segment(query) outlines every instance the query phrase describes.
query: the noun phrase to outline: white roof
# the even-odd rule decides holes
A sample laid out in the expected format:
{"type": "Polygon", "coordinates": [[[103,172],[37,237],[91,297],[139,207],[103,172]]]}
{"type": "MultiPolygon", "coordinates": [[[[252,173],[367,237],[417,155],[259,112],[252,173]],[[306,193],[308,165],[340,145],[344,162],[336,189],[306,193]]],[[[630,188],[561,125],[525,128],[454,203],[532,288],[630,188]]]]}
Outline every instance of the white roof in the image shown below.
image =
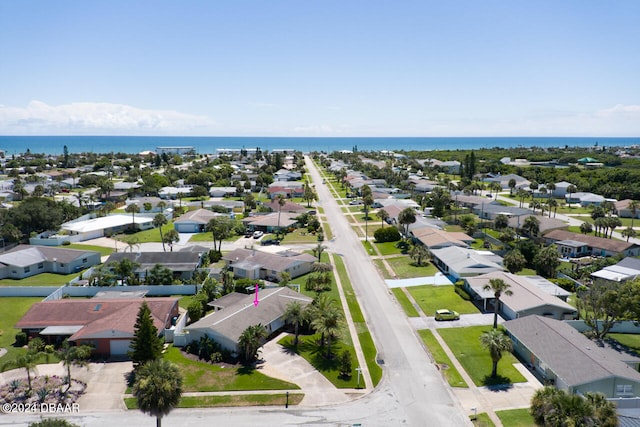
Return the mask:
{"type": "Polygon", "coordinates": [[[92,219],[70,223],[63,224],[62,229],[78,233],[85,233],[110,228],[122,226],[133,223],[138,224],[147,224],[153,222],[153,218],[140,216],[133,217],[129,215],[116,214],[104,217],[100,217],[92,219]]]}
{"type": "Polygon", "coordinates": [[[591,274],[591,276],[617,282],[623,281],[634,277],[640,274],[640,272],[637,270],[616,265],[612,265],[604,268],[591,274]]]}

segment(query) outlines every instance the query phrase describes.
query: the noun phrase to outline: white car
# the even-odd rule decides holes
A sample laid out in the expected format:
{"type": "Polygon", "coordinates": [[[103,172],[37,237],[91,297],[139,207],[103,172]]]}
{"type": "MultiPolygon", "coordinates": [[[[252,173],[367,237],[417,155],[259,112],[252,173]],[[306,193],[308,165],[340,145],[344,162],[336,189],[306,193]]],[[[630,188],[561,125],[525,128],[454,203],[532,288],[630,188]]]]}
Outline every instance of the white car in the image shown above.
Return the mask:
{"type": "Polygon", "coordinates": [[[255,231],[253,234],[253,238],[256,239],[257,239],[261,238],[264,234],[264,232],[260,231],[255,231]]]}

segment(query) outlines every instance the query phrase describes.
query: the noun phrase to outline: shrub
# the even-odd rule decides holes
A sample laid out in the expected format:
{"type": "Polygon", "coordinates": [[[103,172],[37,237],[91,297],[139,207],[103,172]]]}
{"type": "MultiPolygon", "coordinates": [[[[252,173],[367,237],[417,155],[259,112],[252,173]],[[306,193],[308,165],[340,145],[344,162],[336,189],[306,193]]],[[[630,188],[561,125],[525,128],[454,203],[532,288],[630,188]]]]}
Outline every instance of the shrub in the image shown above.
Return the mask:
{"type": "Polygon", "coordinates": [[[24,332],[18,332],[15,336],[15,346],[17,347],[21,347],[27,344],[28,340],[27,339],[27,334],[24,332]]]}
{"type": "Polygon", "coordinates": [[[561,278],[559,279],[550,279],[550,281],[556,284],[556,285],[569,292],[575,292],[576,290],[576,286],[574,282],[568,279],[561,278]]]}
{"type": "Polygon", "coordinates": [[[374,234],[375,241],[380,243],[387,242],[394,242],[400,240],[401,236],[398,230],[394,227],[383,227],[385,228],[380,228],[375,231],[374,234]]]}
{"type": "Polygon", "coordinates": [[[195,322],[199,320],[202,316],[203,313],[201,300],[194,299],[194,300],[190,302],[187,309],[189,317],[191,321],[191,322],[195,322]]]}
{"type": "Polygon", "coordinates": [[[344,378],[348,378],[352,376],[352,365],[351,354],[348,350],[344,350],[344,351],[340,353],[338,360],[338,367],[340,372],[340,376],[344,378]]]}
{"type": "Polygon", "coordinates": [[[468,293],[463,287],[462,285],[456,284],[455,283],[454,289],[455,287],[455,292],[464,299],[464,300],[469,301],[471,300],[471,296],[468,293]]]}

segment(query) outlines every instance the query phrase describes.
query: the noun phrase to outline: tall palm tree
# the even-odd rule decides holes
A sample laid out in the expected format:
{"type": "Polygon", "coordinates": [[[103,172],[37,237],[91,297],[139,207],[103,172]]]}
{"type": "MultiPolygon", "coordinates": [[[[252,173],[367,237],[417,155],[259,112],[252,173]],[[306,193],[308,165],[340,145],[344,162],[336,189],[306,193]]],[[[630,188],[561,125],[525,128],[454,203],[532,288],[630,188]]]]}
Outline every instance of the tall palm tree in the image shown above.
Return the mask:
{"type": "Polygon", "coordinates": [[[416,222],[416,211],[412,208],[404,208],[398,215],[398,223],[402,226],[403,230],[403,234],[405,237],[408,235],[408,231],[409,225],[416,222]]]}
{"type": "Polygon", "coordinates": [[[387,211],[383,209],[380,209],[376,214],[381,220],[381,227],[384,227],[384,223],[389,217],[389,215],[387,211]]]}
{"type": "Polygon", "coordinates": [[[294,346],[297,346],[299,342],[299,327],[302,323],[306,321],[307,317],[307,311],[302,307],[300,303],[296,301],[291,301],[286,307],[283,317],[283,319],[285,322],[293,324],[294,328],[294,346]]]}
{"type": "Polygon", "coordinates": [[[313,254],[318,258],[318,263],[322,262],[321,261],[321,256],[327,247],[323,245],[320,243],[318,243],[312,250],[313,254]]]}
{"type": "Polygon", "coordinates": [[[132,392],[137,401],[138,406],[142,412],[156,417],[156,426],[161,427],[161,423],[162,417],[169,414],[174,407],[179,403],[182,393],[182,376],[177,366],[169,361],[162,359],[157,359],[145,363],[136,373],[136,379],[133,387],[132,392]]]}
{"type": "Polygon", "coordinates": [[[501,279],[491,279],[488,284],[482,288],[486,291],[492,291],[496,300],[494,306],[494,318],[493,329],[497,329],[497,319],[498,313],[500,306],[501,301],[500,300],[502,294],[509,295],[513,294],[510,289],[510,285],[505,282],[501,279]]]}
{"type": "Polygon", "coordinates": [[[430,253],[427,247],[420,243],[411,246],[409,253],[412,260],[419,266],[423,266],[423,260],[429,257],[430,253]]]}
{"type": "Polygon", "coordinates": [[[539,232],[539,221],[535,216],[531,215],[526,218],[522,227],[522,229],[526,231],[530,238],[536,238],[539,232]]]}
{"type": "Polygon", "coordinates": [[[125,212],[133,214],[132,215],[132,227],[131,225],[132,230],[135,230],[135,214],[140,212],[140,207],[135,203],[131,203],[125,208],[125,212]]]}
{"type": "Polygon", "coordinates": [[[492,361],[492,370],[491,377],[494,378],[497,376],[497,367],[498,363],[502,357],[502,353],[511,351],[512,345],[510,338],[502,331],[497,329],[493,329],[484,333],[480,337],[481,345],[485,348],[489,350],[492,361]]]}
{"type": "Polygon", "coordinates": [[[331,358],[331,346],[332,340],[338,338],[341,334],[344,322],[344,316],[339,308],[332,304],[319,316],[314,318],[311,324],[312,328],[318,333],[321,333],[323,337],[326,337],[327,347],[326,358],[331,358]]]}
{"type": "Polygon", "coordinates": [[[153,220],[153,225],[159,229],[161,241],[162,243],[163,251],[166,252],[165,243],[164,241],[162,227],[168,222],[166,218],[163,213],[159,213],[157,214],[156,214],[153,220]]]}
{"type": "Polygon", "coordinates": [[[628,209],[631,211],[632,215],[631,226],[629,227],[633,228],[635,218],[636,218],[638,210],[640,209],[640,201],[636,200],[631,200],[633,201],[629,202],[628,209]]]}
{"type": "Polygon", "coordinates": [[[258,351],[263,341],[267,336],[267,331],[261,324],[257,324],[248,327],[243,331],[238,340],[238,345],[243,354],[244,361],[248,363],[257,359],[258,351]]]}
{"type": "Polygon", "coordinates": [[[170,250],[172,253],[174,243],[177,243],[180,239],[179,233],[174,229],[172,229],[167,232],[164,237],[164,241],[170,246],[170,250]]]}
{"type": "Polygon", "coordinates": [[[567,192],[569,195],[569,207],[571,210],[571,206],[572,194],[573,194],[577,192],[577,188],[576,186],[572,184],[567,187],[567,192]]]}
{"type": "Polygon", "coordinates": [[[278,206],[278,216],[277,225],[278,231],[280,228],[280,219],[282,207],[286,204],[286,199],[284,195],[282,194],[278,194],[277,198],[278,206]]]}

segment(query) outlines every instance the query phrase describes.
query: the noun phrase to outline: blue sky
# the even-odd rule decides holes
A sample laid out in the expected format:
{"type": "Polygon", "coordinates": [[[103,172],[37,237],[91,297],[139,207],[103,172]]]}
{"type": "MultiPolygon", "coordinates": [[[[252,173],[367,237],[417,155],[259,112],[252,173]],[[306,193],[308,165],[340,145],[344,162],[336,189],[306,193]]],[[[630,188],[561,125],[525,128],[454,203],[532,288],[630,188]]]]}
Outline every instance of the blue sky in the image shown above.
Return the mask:
{"type": "Polygon", "coordinates": [[[640,136],[640,1],[543,0],[531,1],[357,1],[202,0],[180,1],[57,1],[0,0],[0,135],[52,135],[349,136],[640,136]]]}

